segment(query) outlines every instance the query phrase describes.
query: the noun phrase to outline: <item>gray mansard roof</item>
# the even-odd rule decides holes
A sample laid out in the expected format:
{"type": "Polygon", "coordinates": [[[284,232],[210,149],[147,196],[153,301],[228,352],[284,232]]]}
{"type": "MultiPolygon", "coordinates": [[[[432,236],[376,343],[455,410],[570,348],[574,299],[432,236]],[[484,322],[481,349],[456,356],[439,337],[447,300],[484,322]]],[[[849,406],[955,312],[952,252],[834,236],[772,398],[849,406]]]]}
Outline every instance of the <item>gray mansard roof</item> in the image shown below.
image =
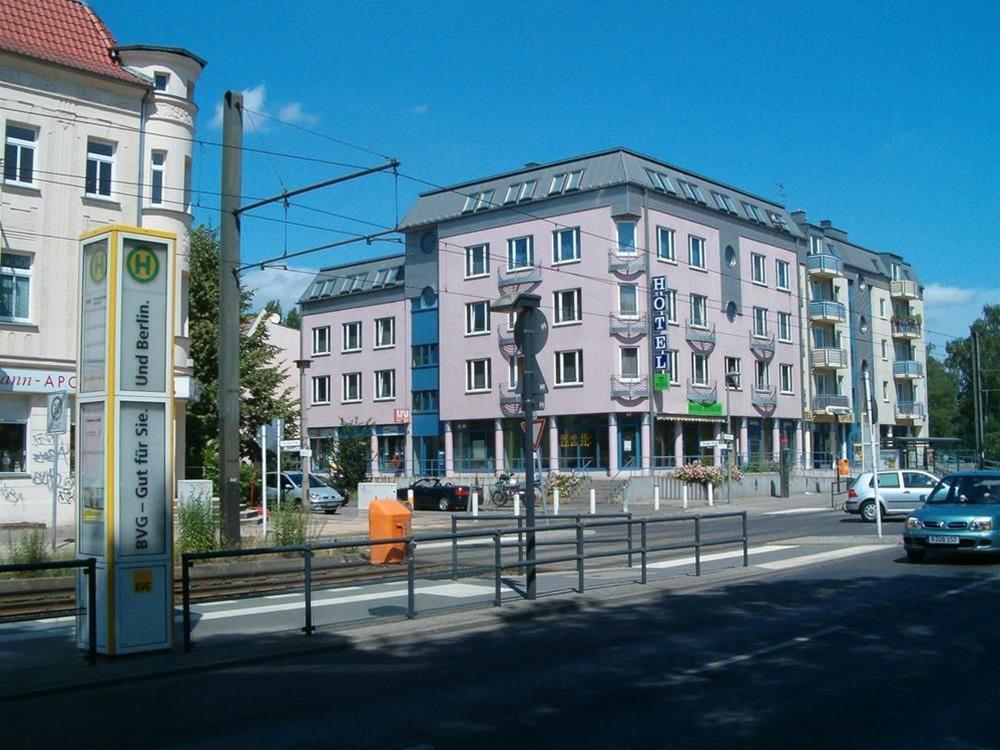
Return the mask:
{"type": "Polygon", "coordinates": [[[405,276],[404,255],[400,254],[388,257],[323,268],[309,285],[299,300],[300,305],[352,296],[364,293],[403,288],[405,276]]]}
{"type": "Polygon", "coordinates": [[[523,212],[528,206],[572,192],[581,192],[629,184],[652,190],[686,203],[695,203],[753,223],[765,225],[797,237],[803,236],[799,228],[781,204],[623,148],[616,149],[540,165],[529,164],[522,169],[421,194],[400,224],[399,229],[404,231],[478,213],[515,207],[523,212]]]}

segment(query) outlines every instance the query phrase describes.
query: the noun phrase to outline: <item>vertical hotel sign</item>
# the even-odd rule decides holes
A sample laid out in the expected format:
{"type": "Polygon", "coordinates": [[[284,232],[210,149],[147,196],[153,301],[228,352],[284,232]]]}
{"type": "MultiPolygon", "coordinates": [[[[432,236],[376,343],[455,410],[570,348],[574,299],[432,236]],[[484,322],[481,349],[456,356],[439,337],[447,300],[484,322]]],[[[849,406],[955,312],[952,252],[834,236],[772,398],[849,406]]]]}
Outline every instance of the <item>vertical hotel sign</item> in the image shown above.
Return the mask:
{"type": "Polygon", "coordinates": [[[669,373],[668,338],[667,330],[668,322],[667,307],[668,305],[666,276],[652,276],[651,283],[651,308],[653,312],[652,322],[653,326],[653,391],[660,391],[667,390],[670,384],[669,373]]]}
{"type": "MultiPolygon", "coordinates": [[[[172,637],[172,472],[171,449],[174,234],[113,225],[84,236],[81,241],[81,289],[78,424],[82,426],[78,455],[81,476],[78,527],[81,555],[98,558],[98,651],[109,655],[170,648],[172,637]]],[[[85,646],[85,628],[78,628],[78,643],[85,646]]],[[[82,579],[77,599],[86,595],[82,579]]]]}

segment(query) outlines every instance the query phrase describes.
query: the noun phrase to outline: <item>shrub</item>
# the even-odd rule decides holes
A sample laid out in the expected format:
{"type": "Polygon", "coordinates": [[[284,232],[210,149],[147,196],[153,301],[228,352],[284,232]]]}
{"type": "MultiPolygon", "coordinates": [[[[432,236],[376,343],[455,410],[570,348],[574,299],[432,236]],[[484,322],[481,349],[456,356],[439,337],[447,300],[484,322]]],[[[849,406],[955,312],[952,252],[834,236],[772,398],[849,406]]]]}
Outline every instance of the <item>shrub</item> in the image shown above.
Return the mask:
{"type": "Polygon", "coordinates": [[[179,505],[177,514],[178,526],[177,540],[179,552],[205,552],[219,549],[218,532],[219,520],[211,498],[202,496],[179,505]]]}
{"type": "Polygon", "coordinates": [[[722,468],[715,466],[710,466],[703,464],[698,460],[685,464],[678,468],[673,472],[673,476],[677,479],[684,482],[690,483],[718,485],[722,483],[724,476],[722,468]]]}
{"type": "Polygon", "coordinates": [[[580,475],[568,473],[561,474],[553,472],[549,474],[547,482],[547,491],[550,497],[555,489],[559,490],[561,500],[565,501],[571,499],[585,479],[580,475]]]}
{"type": "Polygon", "coordinates": [[[10,564],[25,564],[46,562],[50,559],[50,555],[45,534],[42,529],[34,528],[23,535],[18,541],[14,542],[12,536],[8,534],[7,550],[8,549],[7,559],[10,564]]]}
{"type": "Polygon", "coordinates": [[[269,529],[270,543],[276,546],[296,546],[303,545],[310,538],[309,519],[308,513],[294,507],[290,502],[277,503],[275,508],[269,511],[269,529]]]}

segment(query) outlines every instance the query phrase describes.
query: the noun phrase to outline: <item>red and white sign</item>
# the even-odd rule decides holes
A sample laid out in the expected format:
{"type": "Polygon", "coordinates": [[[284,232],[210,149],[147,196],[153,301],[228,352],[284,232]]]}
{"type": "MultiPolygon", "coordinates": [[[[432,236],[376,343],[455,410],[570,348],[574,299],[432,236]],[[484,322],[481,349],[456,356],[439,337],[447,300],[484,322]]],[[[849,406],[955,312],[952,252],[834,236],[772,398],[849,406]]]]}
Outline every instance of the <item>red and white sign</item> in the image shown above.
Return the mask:
{"type": "Polygon", "coordinates": [[[410,423],[410,409],[394,409],[393,414],[393,419],[394,423],[410,423]]]}
{"type": "MultiPolygon", "coordinates": [[[[532,425],[532,437],[533,449],[537,450],[541,442],[546,422],[546,418],[542,417],[533,420],[532,425]]],[[[527,433],[527,423],[521,420],[520,425],[523,432],[527,433]]]]}

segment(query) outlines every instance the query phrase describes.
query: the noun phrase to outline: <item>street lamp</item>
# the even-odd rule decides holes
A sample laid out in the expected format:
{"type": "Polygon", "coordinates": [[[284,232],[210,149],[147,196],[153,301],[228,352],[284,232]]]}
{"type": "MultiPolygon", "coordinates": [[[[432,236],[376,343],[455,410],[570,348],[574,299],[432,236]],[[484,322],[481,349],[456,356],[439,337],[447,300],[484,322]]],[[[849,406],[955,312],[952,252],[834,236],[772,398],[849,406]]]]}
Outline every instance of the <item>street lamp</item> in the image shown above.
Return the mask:
{"type": "MultiPolygon", "coordinates": [[[[307,388],[307,371],[311,364],[311,359],[299,359],[294,361],[300,372],[300,454],[302,479],[301,484],[301,505],[303,512],[308,513],[310,509],[310,475],[309,477],[311,454],[307,423],[307,404],[306,400],[307,388]]],[[[281,475],[281,468],[279,465],[278,470],[279,483],[281,475]]]]}
{"type": "Polygon", "coordinates": [[[536,599],[536,572],[535,507],[533,421],[537,394],[535,380],[536,366],[534,344],[538,316],[533,314],[540,304],[541,298],[538,294],[522,293],[511,293],[490,302],[492,312],[507,315],[513,313],[517,315],[514,333],[515,343],[524,358],[524,368],[521,377],[521,406],[526,427],[522,432],[522,452],[525,459],[525,476],[526,544],[526,595],[528,599],[536,599]]]}
{"type": "Polygon", "coordinates": [[[731,486],[733,454],[734,443],[734,439],[726,439],[726,435],[733,435],[731,421],[730,398],[730,390],[738,386],[738,376],[733,373],[726,373],[725,378],[726,403],[725,422],[726,426],[723,441],[726,445],[727,454],[726,467],[726,503],[731,505],[731,486]]]}

